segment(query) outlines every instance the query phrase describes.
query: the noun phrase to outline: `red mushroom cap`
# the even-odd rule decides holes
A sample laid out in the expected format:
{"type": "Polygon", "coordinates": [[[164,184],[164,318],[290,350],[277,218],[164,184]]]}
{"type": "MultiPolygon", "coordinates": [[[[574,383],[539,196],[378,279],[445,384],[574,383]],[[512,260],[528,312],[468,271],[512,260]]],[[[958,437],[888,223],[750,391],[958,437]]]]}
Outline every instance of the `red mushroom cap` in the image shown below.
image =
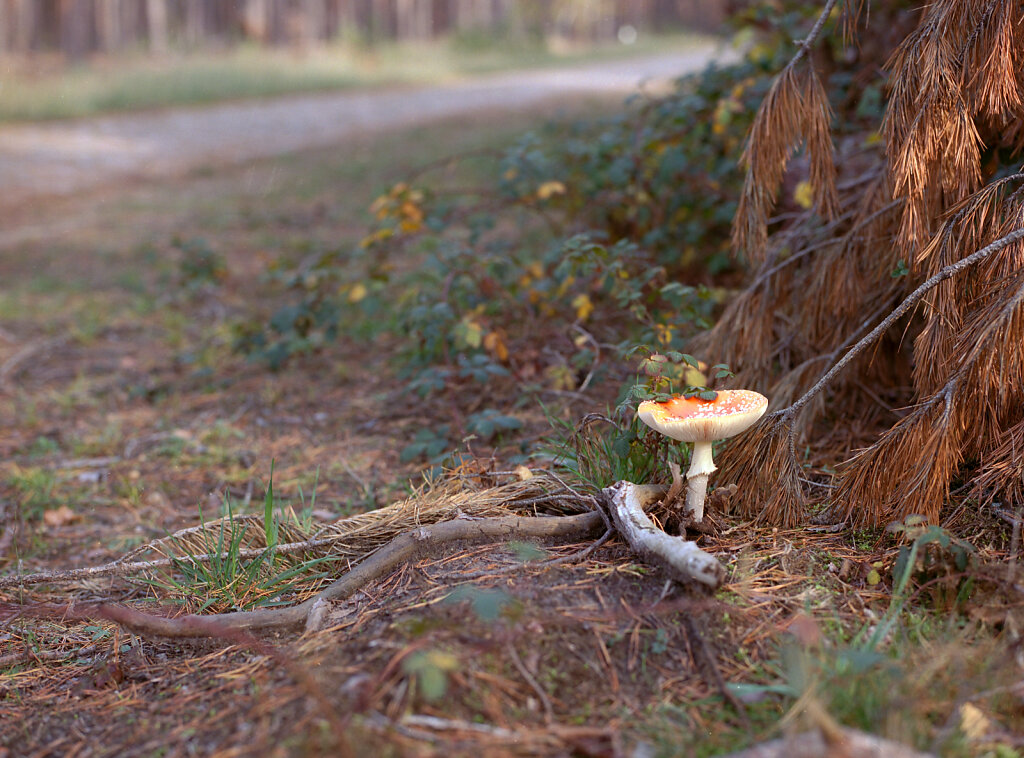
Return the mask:
{"type": "Polygon", "coordinates": [[[768,405],[768,399],[759,393],[748,390],[719,390],[714,400],[704,400],[697,397],[686,398],[681,396],[674,397],[664,402],[646,401],[639,405],[638,414],[641,420],[653,429],[674,439],[686,442],[708,442],[731,437],[747,429],[763,415],[768,405]]]}

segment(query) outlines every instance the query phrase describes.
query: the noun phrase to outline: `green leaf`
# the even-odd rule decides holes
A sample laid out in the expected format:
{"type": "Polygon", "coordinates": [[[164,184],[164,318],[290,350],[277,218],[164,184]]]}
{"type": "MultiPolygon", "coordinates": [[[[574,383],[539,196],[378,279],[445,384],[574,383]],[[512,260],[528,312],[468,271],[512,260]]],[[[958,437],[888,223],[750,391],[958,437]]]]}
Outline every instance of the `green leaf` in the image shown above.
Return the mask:
{"type": "Polygon", "coordinates": [[[264,502],[264,525],[265,537],[268,547],[272,549],[278,542],[278,525],[274,517],[274,503],[273,480],[275,462],[272,458],[271,465],[270,476],[264,502]]]}
{"type": "Polygon", "coordinates": [[[420,691],[425,700],[432,702],[437,700],[445,695],[447,688],[447,673],[436,667],[428,667],[418,672],[417,676],[420,686],[420,691]]]}
{"type": "Polygon", "coordinates": [[[456,602],[465,600],[469,601],[473,610],[480,619],[488,622],[497,620],[506,606],[510,604],[512,600],[511,596],[502,590],[481,588],[473,586],[461,586],[448,595],[445,601],[456,602]]]}
{"type": "Polygon", "coordinates": [[[717,397],[718,392],[711,390],[704,390],[696,393],[696,395],[701,399],[709,401],[714,401],[717,397]]]}
{"type": "Polygon", "coordinates": [[[699,361],[691,355],[687,354],[681,354],[681,360],[692,367],[699,370],[699,361]]]}
{"type": "Polygon", "coordinates": [[[543,559],[548,556],[548,552],[531,542],[517,541],[508,542],[508,547],[512,550],[518,560],[524,563],[543,559]]]}

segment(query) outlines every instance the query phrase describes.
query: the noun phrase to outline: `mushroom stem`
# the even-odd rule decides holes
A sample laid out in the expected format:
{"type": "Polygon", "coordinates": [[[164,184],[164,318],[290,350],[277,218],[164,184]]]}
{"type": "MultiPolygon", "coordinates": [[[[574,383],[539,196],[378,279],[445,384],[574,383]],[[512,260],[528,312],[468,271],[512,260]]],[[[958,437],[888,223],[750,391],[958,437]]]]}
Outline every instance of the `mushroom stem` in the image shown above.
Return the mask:
{"type": "Polygon", "coordinates": [[[704,504],[709,476],[716,470],[712,455],[712,443],[704,441],[695,441],[691,457],[691,463],[686,475],[688,486],[686,500],[686,510],[690,515],[695,523],[701,523],[703,518],[704,504]]]}

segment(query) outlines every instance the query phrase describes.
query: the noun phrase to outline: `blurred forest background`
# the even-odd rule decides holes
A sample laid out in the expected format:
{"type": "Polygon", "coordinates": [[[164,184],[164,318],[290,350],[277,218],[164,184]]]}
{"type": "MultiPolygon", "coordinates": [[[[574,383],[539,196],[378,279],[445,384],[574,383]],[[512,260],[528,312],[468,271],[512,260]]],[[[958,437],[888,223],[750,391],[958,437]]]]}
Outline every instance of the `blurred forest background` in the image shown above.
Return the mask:
{"type": "Polygon", "coordinates": [[[465,0],[0,0],[0,54],[58,53],[73,61],[91,54],[146,50],[161,54],[173,48],[218,48],[242,43],[303,48],[337,41],[363,44],[399,40],[427,40],[443,35],[460,35],[468,40],[505,37],[536,42],[551,38],[575,41],[614,39],[624,25],[640,31],[683,27],[709,30],[717,28],[723,20],[723,3],[718,0],[465,0]]]}

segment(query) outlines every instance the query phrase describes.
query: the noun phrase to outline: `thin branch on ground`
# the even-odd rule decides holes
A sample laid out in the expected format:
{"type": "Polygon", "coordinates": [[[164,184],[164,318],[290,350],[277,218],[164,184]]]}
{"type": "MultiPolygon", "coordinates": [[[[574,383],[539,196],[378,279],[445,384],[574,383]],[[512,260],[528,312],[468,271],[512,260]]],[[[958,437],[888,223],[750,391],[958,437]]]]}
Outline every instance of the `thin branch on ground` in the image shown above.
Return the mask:
{"type": "MultiPolygon", "coordinates": [[[[48,606],[45,615],[50,617],[57,608],[63,609],[64,618],[80,620],[103,618],[114,622],[134,633],[150,637],[184,638],[231,637],[233,633],[293,629],[305,624],[309,613],[318,602],[345,599],[375,580],[424,551],[439,549],[452,542],[488,539],[547,538],[583,538],[594,534],[603,524],[601,516],[595,511],[574,516],[498,517],[476,520],[456,519],[418,528],[397,536],[316,595],[299,604],[289,607],[232,612],[205,616],[190,614],[173,618],[140,611],[126,606],[107,603],[48,606]]],[[[13,606],[20,617],[42,615],[41,608],[29,606],[13,606]]]]}
{"type": "Polygon", "coordinates": [[[531,674],[521,659],[512,642],[509,642],[506,647],[508,653],[516,669],[527,683],[534,691],[537,695],[544,709],[546,722],[550,725],[554,720],[554,714],[552,705],[550,699],[547,694],[531,674]]]}
{"type": "Polygon", "coordinates": [[[37,354],[64,346],[70,340],[66,335],[47,339],[25,345],[0,366],[0,389],[10,390],[10,381],[16,374],[23,364],[27,362],[37,354]]]}
{"type": "Polygon", "coordinates": [[[846,758],[876,758],[881,755],[890,758],[932,758],[932,754],[920,752],[908,746],[854,729],[842,728],[842,741],[838,743],[831,742],[818,730],[774,740],[729,755],[724,758],[819,758],[823,756],[842,756],[846,758]]]}
{"type": "MultiPolygon", "coordinates": [[[[154,569],[171,567],[186,563],[201,564],[216,560],[222,560],[232,557],[244,560],[259,557],[267,553],[268,548],[242,548],[233,553],[214,553],[188,554],[178,557],[170,557],[145,561],[128,562],[122,558],[99,566],[36,572],[31,574],[6,576],[0,577],[0,589],[47,583],[66,583],[84,579],[111,575],[124,576],[154,569]]],[[[280,555],[296,553],[329,546],[337,542],[339,538],[324,538],[279,545],[274,548],[274,553],[280,555]]]]}
{"type": "Polygon", "coordinates": [[[679,617],[691,647],[698,659],[698,665],[705,671],[705,679],[718,690],[723,699],[735,709],[744,727],[749,728],[750,722],[744,705],[728,687],[716,662],[716,658],[705,639],[700,633],[690,614],[682,613],[679,617]]]}

